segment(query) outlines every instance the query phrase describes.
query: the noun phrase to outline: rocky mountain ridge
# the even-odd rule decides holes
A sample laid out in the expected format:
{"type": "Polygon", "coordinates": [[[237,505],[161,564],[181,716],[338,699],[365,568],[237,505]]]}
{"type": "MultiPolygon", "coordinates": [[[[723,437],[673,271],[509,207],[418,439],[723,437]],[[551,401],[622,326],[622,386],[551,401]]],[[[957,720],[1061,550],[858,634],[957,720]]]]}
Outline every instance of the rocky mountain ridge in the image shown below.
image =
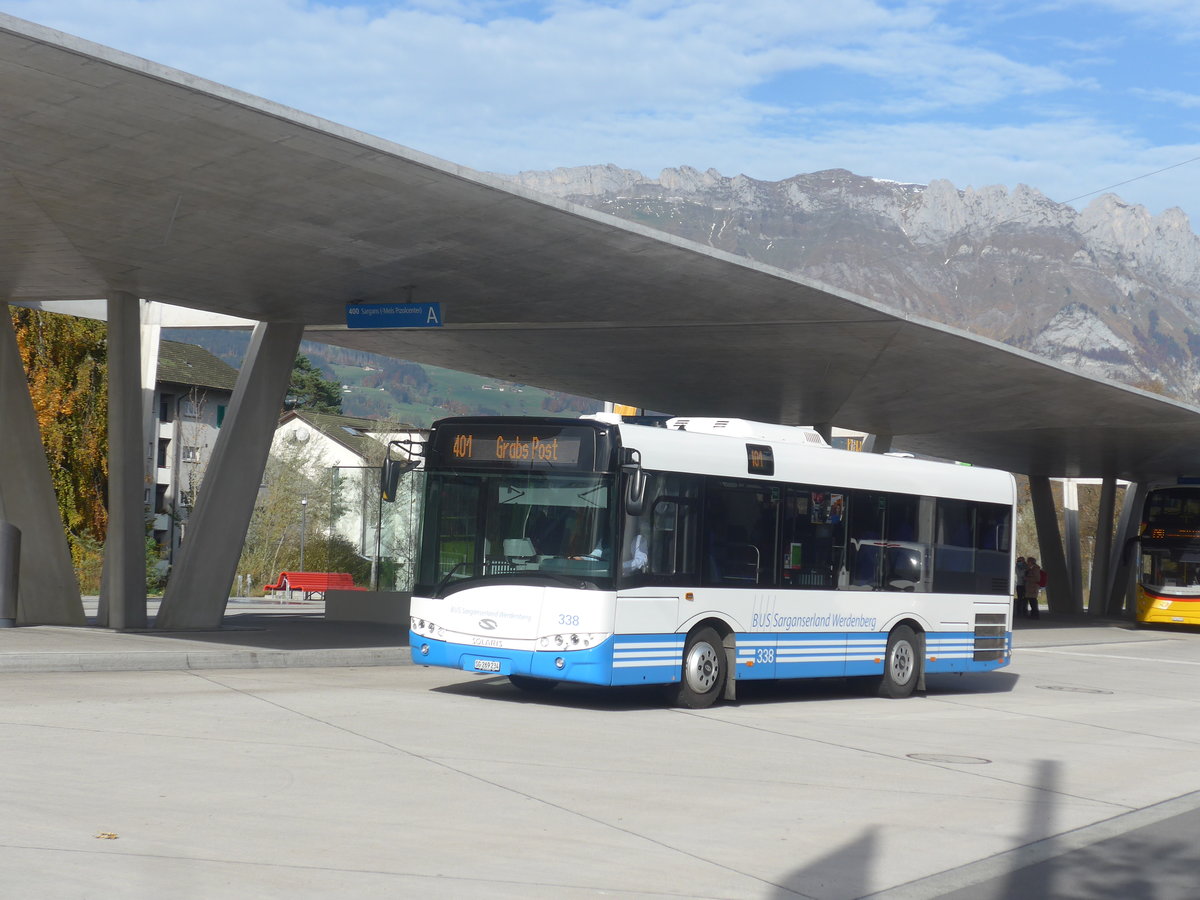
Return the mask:
{"type": "Polygon", "coordinates": [[[1028,185],[960,189],[942,179],[926,185],[897,183],[832,169],[769,182],[686,167],[664,169],[656,179],[608,164],[522,173],[509,178],[521,185],[808,277],[906,311],[997,339],[1084,371],[1192,400],[1200,389],[1200,241],[1182,210],[1171,209],[1157,216],[1110,193],[1097,197],[1081,210],[1052,200],[1028,185]]]}

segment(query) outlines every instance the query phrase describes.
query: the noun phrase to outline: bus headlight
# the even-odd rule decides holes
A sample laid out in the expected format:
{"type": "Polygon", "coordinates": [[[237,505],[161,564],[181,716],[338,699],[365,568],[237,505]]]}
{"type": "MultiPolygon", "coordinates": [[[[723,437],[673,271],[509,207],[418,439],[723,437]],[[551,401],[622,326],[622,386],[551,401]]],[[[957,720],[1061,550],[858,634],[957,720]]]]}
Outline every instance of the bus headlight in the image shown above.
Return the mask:
{"type": "Polygon", "coordinates": [[[538,650],[568,651],[590,649],[596,646],[608,637],[605,633],[594,633],[573,632],[541,636],[538,640],[538,650]]]}
{"type": "Polygon", "coordinates": [[[432,637],[440,639],[444,638],[444,629],[431,621],[415,617],[410,617],[410,629],[421,636],[432,637]]]}

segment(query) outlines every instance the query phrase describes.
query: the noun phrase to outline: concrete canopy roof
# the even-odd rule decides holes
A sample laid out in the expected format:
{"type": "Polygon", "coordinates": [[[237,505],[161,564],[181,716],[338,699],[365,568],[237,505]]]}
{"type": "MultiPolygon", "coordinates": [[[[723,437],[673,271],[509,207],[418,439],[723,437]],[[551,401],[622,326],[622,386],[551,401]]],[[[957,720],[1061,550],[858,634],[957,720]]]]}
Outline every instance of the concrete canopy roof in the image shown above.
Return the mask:
{"type": "Polygon", "coordinates": [[[1199,470],[1200,409],[1078,374],[1002,345],[912,317],[821,284],[515,187],[507,182],[162,66],[0,14],[0,299],[83,300],[122,290],[144,298],[265,321],[305,323],[309,338],[454,369],[682,414],[732,416],[793,424],[833,424],[895,436],[896,447],[1037,475],[1160,477],[1199,470]],[[369,331],[344,329],[346,303],[441,301],[445,328],[369,331]]]}

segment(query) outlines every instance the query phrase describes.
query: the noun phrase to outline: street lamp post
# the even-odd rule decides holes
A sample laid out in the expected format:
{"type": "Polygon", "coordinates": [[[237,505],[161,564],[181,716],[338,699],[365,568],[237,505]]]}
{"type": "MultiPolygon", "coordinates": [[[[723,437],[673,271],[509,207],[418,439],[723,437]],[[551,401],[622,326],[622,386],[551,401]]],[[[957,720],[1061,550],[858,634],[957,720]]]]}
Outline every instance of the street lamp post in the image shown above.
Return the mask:
{"type": "Polygon", "coordinates": [[[305,571],[304,563],[305,553],[306,514],[307,502],[307,497],[301,499],[302,512],[300,542],[300,554],[299,567],[300,571],[305,571]]]}

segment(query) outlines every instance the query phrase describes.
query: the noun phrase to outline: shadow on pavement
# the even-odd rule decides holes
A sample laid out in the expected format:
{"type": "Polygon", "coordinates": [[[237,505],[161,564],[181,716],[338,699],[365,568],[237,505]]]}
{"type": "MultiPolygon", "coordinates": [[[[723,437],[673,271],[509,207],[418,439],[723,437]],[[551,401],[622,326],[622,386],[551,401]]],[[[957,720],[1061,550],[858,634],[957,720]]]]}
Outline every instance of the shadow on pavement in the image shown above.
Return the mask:
{"type": "Polygon", "coordinates": [[[226,614],[220,630],[159,631],[151,628],[137,633],[145,636],[217,646],[229,646],[289,650],[393,647],[408,646],[409,632],[407,627],[380,623],[331,621],[325,619],[322,612],[289,614],[248,612],[226,614]]]}
{"type": "MultiPolygon", "coordinates": [[[[613,687],[562,683],[546,691],[532,692],[515,687],[505,676],[473,676],[464,681],[432,688],[434,692],[506,702],[530,703],[604,711],[628,711],[668,707],[669,685],[613,687]]],[[[721,702],[714,709],[761,704],[877,700],[876,682],[871,679],[831,678],[739,682],[737,688],[738,700],[732,703],[721,702]]],[[[1019,678],[1015,673],[997,672],[928,676],[926,696],[1005,693],[1013,690],[1019,678]]],[[[919,702],[921,697],[915,696],[898,702],[919,702]]]]}
{"type": "Polygon", "coordinates": [[[1054,815],[1059,792],[1059,761],[1037,759],[1022,832],[1014,837],[1014,848],[1002,855],[875,893],[866,893],[881,842],[886,836],[877,825],[865,829],[860,836],[787,876],[773,895],[778,900],[797,897],[854,900],[921,897],[942,900],[1168,900],[1193,900],[1200,892],[1200,809],[1189,811],[1073,849],[1055,832],[1054,815]],[[1009,871],[993,874],[1007,863],[1009,871]],[[971,869],[981,867],[976,880],[971,869]]]}

